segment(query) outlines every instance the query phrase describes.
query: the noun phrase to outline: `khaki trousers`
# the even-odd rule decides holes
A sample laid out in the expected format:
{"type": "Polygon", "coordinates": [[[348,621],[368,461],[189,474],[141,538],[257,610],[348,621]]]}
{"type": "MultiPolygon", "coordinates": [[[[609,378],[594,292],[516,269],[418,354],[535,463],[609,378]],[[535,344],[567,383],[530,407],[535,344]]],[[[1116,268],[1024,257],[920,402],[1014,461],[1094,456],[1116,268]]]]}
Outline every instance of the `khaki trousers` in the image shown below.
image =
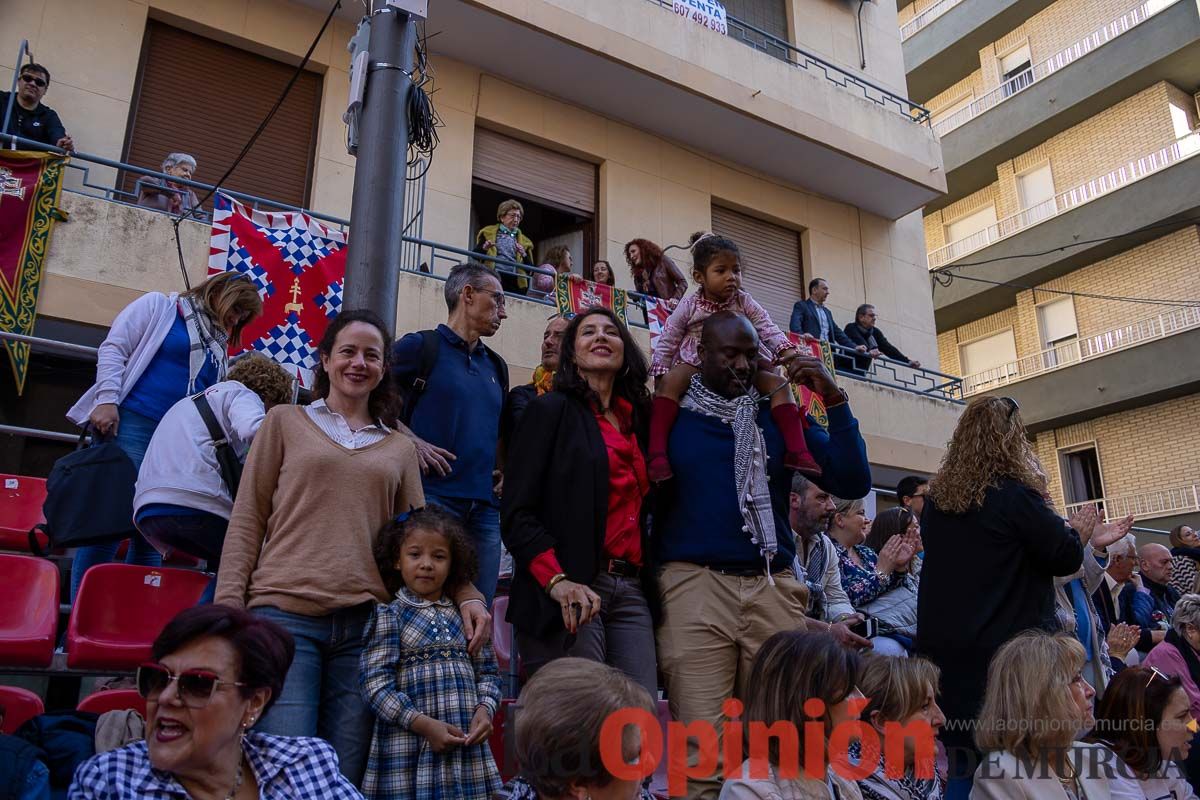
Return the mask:
{"type": "MultiPolygon", "coordinates": [[[[659,581],[664,619],[657,632],[657,649],[673,719],[683,723],[706,721],[722,735],[725,721],[721,708],[726,698],[744,698],[753,660],[761,644],[777,632],[803,628],[809,589],[788,570],[774,574],[775,587],[770,585],[764,574],[751,577],[729,576],[694,564],[670,561],[660,569],[659,581]]],[[[717,798],[723,766],[719,749],[717,774],[704,779],[688,779],[688,798],[717,798]]],[[[699,748],[696,740],[688,740],[688,764],[693,766],[699,762],[699,748]]]]}

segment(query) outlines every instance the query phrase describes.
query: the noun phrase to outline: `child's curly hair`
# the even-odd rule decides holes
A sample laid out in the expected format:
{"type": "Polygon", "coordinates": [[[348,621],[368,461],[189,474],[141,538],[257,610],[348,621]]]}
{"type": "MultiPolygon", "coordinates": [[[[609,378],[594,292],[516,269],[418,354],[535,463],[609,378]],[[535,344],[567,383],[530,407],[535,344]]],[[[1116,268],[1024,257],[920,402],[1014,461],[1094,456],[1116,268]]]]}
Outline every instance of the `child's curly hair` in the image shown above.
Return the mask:
{"type": "Polygon", "coordinates": [[[465,585],[474,581],[478,573],[478,564],[475,549],[460,519],[449,511],[437,505],[429,505],[388,522],[381,530],[373,551],[378,570],[389,593],[394,595],[405,585],[400,570],[397,566],[404,543],[410,534],[418,530],[437,532],[446,537],[450,550],[450,567],[444,587],[445,594],[452,594],[465,585]]]}

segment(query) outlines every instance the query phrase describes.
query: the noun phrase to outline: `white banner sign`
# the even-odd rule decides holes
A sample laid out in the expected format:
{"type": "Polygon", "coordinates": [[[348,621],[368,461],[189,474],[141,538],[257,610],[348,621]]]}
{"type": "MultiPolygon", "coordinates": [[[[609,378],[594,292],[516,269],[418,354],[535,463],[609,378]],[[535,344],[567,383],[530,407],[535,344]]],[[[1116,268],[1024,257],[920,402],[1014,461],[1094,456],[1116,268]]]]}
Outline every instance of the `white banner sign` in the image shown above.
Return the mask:
{"type": "Polygon", "coordinates": [[[722,3],[717,0],[672,0],[674,12],[723,35],[727,35],[727,24],[726,11],[722,3]]]}

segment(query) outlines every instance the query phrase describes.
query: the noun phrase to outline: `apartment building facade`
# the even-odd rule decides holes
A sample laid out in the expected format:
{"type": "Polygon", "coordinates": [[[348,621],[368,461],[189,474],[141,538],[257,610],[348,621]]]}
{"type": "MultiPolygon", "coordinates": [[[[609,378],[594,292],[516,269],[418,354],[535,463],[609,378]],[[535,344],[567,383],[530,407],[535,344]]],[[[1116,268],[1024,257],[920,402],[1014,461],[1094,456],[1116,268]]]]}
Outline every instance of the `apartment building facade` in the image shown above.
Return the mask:
{"type": "MultiPolygon", "coordinates": [[[[871,3],[861,13],[841,0],[729,0],[729,33],[721,34],[678,14],[670,0],[433,0],[425,23],[440,141],[412,203],[410,235],[439,246],[415,247],[402,269],[396,331],[430,327],[444,319],[441,280],[508,196],[522,200],[539,260],[551,244],[567,244],[578,273],[600,258],[612,263],[620,287],[633,288],[623,244],[635,238],[680,245],[697,229],[731,233],[745,247],[746,283],[781,325],[813,276],[830,280],[835,318],[845,325],[860,302],[874,301],[888,336],[912,358],[936,369],[939,354],[926,278],[920,208],[945,190],[939,145],[921,109],[906,100],[895,8],[871,3]]],[[[200,162],[196,180],[211,181],[223,172],[309,46],[330,6],[325,0],[32,0],[0,7],[0,64],[11,70],[21,38],[54,76],[46,101],[59,112],[81,152],[152,169],[170,151],[194,152],[200,162]]],[[[72,220],[54,230],[39,308],[39,333],[95,345],[117,312],[142,292],[179,290],[181,282],[170,221],[98,186],[127,191],[133,179],[121,170],[78,159],[62,201],[72,220]]],[[[349,217],[355,159],[346,153],[343,117],[350,91],[348,43],[362,10],[358,3],[344,3],[275,122],[229,182],[229,188],[338,219],[349,217]]],[[[892,383],[844,379],[867,437],[879,484],[887,485],[906,472],[932,472],[962,406],[944,399],[955,391],[925,392],[910,370],[892,383]]],[[[76,365],[74,377],[62,370],[35,372],[22,402],[6,395],[0,403],[2,422],[62,430],[57,411],[88,379],[88,369],[76,365]]],[[[495,346],[510,364],[514,384],[527,378],[538,358],[541,333],[551,309],[545,304],[513,296],[495,346]]],[[[187,270],[193,281],[203,277],[208,255],[208,225],[188,221],[179,227],[187,270]]],[[[689,274],[686,249],[672,254],[689,274]]]]}
{"type": "Polygon", "coordinates": [[[1009,395],[1019,402],[1060,508],[1100,500],[1111,517],[1134,513],[1140,525],[1163,530],[1200,522],[1200,211],[1194,186],[1200,173],[1197,92],[1200,87],[1200,9],[1191,0],[1011,0],[983,3],[966,0],[904,3],[899,13],[906,67],[914,97],[929,108],[943,147],[949,192],[926,207],[924,225],[942,367],[964,378],[964,394],[1009,395]]]}

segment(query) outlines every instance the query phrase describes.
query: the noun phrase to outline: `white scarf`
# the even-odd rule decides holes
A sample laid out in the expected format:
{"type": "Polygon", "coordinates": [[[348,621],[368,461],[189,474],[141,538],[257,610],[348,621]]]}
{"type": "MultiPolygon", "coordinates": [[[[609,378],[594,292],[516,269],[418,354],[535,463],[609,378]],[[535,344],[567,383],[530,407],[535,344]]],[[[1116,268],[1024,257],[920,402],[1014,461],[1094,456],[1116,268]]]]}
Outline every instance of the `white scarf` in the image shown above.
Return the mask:
{"type": "Polygon", "coordinates": [[[724,398],[707,388],[698,375],[692,375],[690,388],[681,401],[681,407],[718,419],[732,426],[735,441],[734,474],[740,509],[744,522],[743,531],[749,533],[752,542],[757,545],[766,562],[766,573],[770,584],[775,585],[770,571],[770,562],[778,550],[777,540],[766,468],[767,461],[765,440],[757,424],[758,404],[761,398],[752,386],[746,394],[733,398],[724,398]]]}

